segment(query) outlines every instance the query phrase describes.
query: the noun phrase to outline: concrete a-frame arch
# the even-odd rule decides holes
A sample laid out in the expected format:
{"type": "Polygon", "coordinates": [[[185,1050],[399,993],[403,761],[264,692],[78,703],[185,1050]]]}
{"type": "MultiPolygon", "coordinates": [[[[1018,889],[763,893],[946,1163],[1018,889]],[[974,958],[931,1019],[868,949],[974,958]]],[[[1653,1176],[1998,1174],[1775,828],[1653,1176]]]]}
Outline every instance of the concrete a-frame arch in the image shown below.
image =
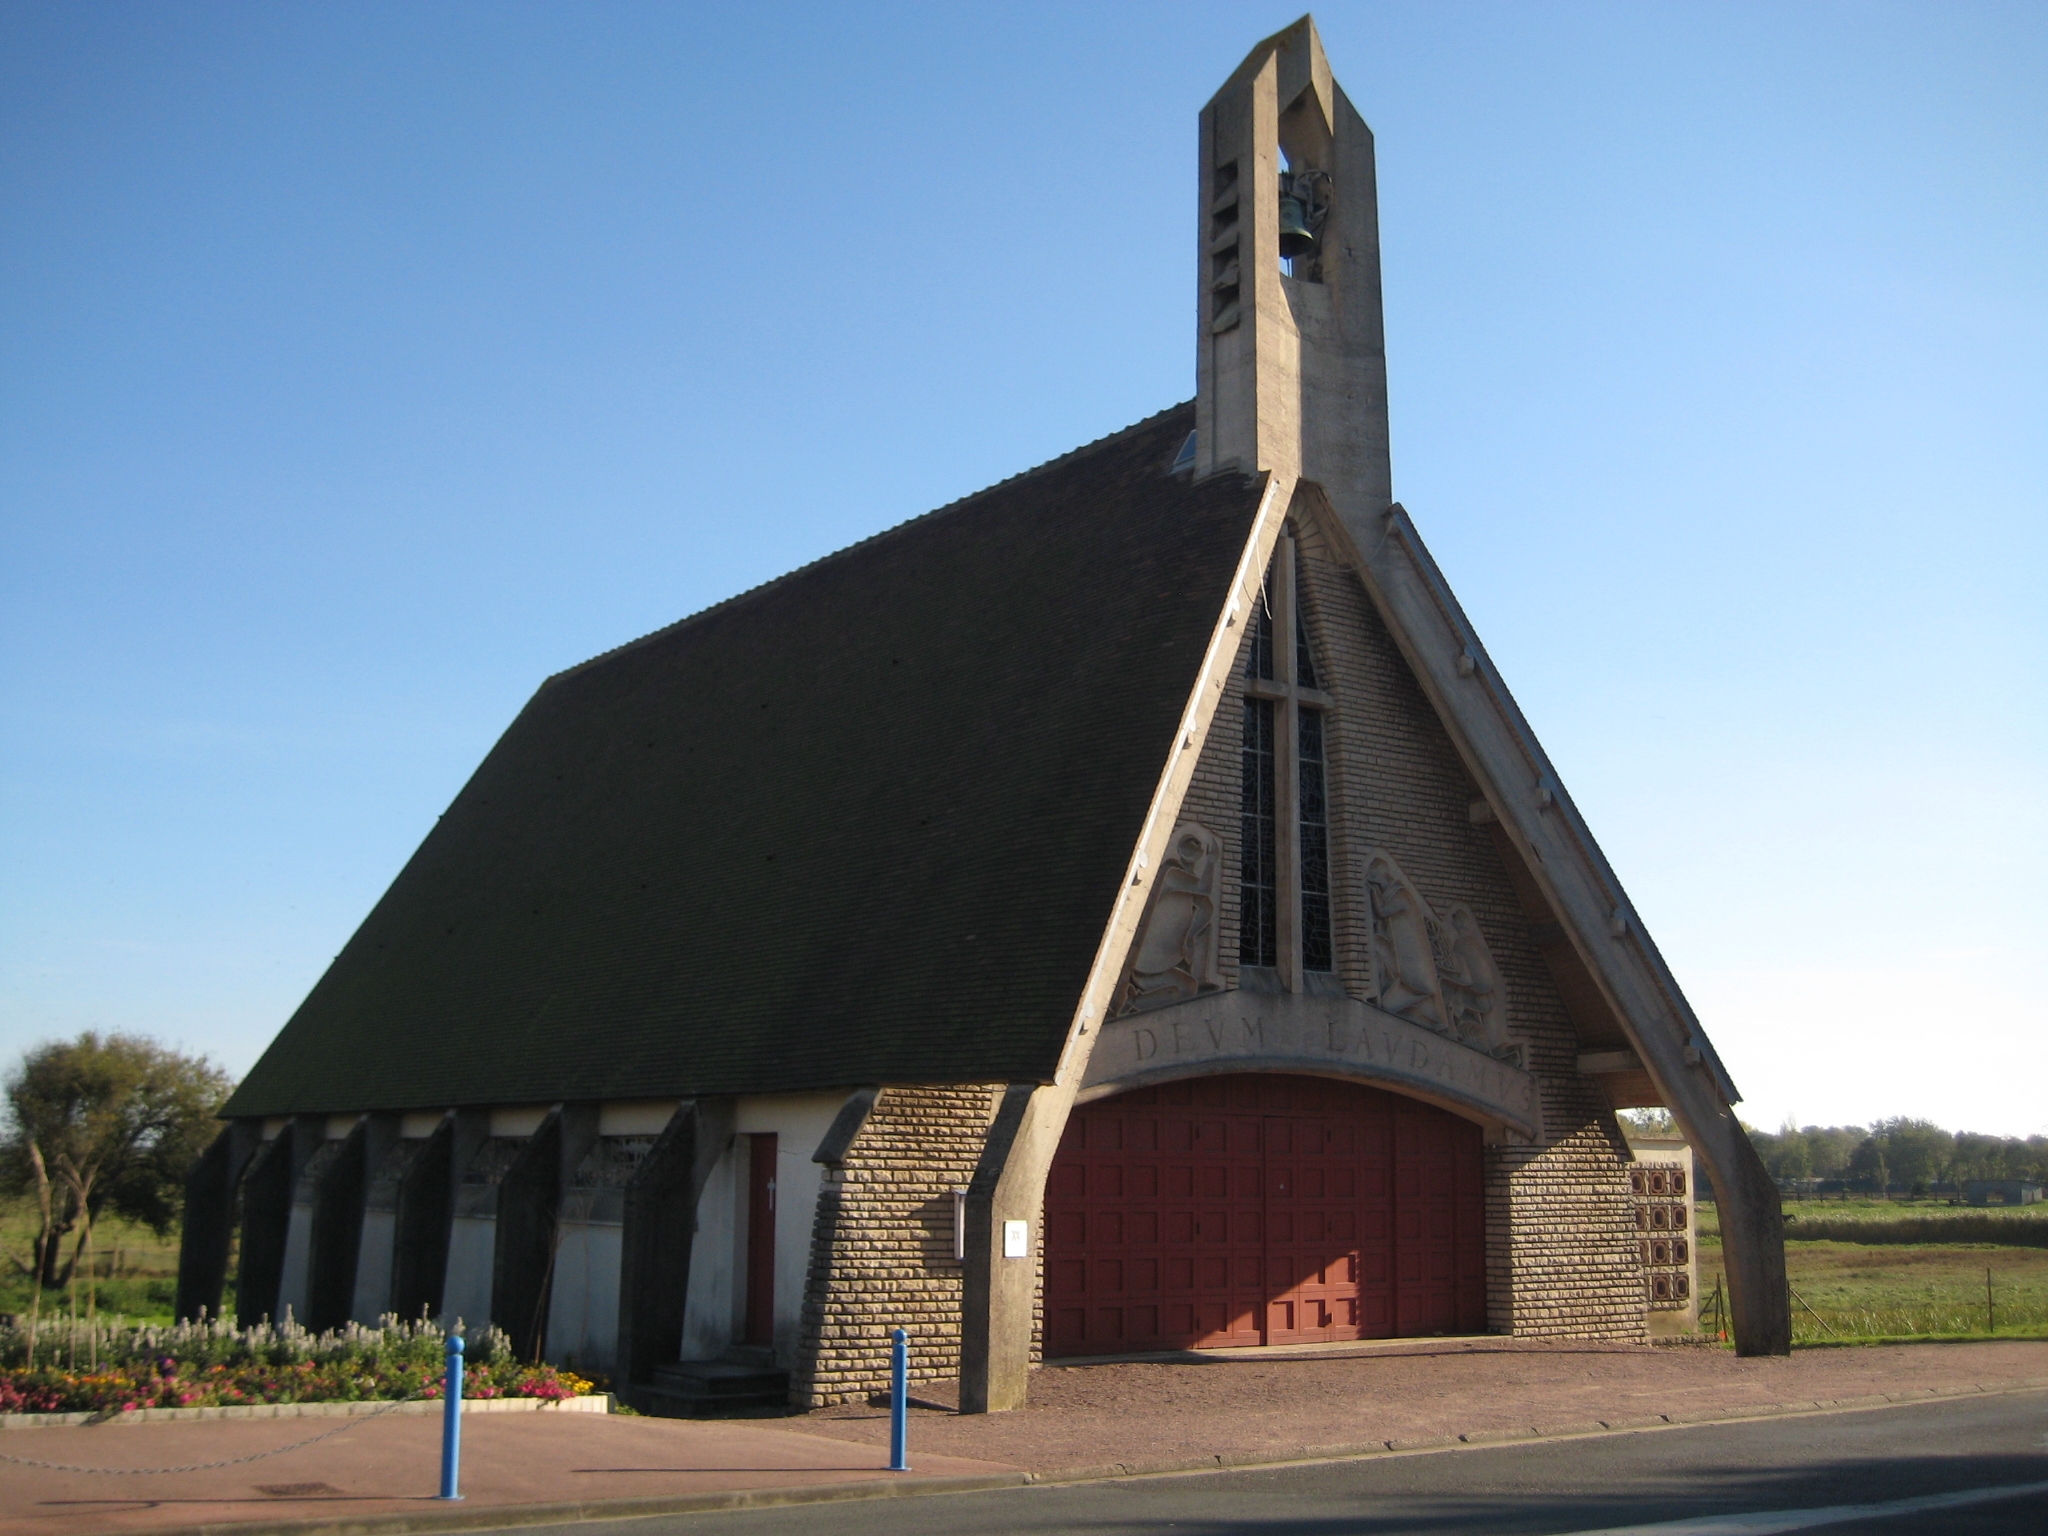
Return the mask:
{"type": "Polygon", "coordinates": [[[1791,1328],[1777,1191],[1734,1116],[1735,1089],[1686,999],[1410,519],[1391,494],[1372,135],[1333,78],[1311,19],[1305,18],[1255,48],[1201,113],[1197,261],[1197,477],[1254,470],[1266,476],[1265,494],[1185,710],[1175,753],[1163,770],[1051,1084],[1013,1084],[1004,1092],[968,1201],[962,1400],[969,1412],[1021,1406],[1029,1360],[1036,1265],[1005,1257],[1006,1226],[1034,1234],[1044,1186],[1068,1113],[1082,1090],[1171,832],[1285,520],[1312,521],[1365,590],[1485,800],[1500,851],[1581,1036],[1580,1071],[1603,1082],[1614,1105],[1667,1105],[1712,1178],[1718,1196],[1737,1349],[1747,1355],[1787,1353],[1791,1328]],[[1280,253],[1282,175],[1292,195],[1320,200],[1316,255],[1283,272],[1280,253]]]}

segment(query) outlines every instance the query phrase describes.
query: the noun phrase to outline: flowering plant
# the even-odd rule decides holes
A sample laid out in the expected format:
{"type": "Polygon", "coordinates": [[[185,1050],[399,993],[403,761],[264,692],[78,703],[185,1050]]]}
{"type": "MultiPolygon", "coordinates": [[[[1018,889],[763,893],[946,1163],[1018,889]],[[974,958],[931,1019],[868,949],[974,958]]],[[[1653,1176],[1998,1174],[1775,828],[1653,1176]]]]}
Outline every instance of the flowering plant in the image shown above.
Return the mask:
{"type": "MultiPolygon", "coordinates": [[[[374,1326],[353,1325],[313,1335],[287,1317],[282,1324],[241,1328],[222,1319],[151,1328],[48,1320],[38,1330],[31,1364],[28,1326],[20,1322],[0,1327],[0,1412],[127,1411],[144,1408],[439,1398],[444,1388],[443,1331],[429,1318],[407,1323],[389,1315],[374,1326]]],[[[487,1325],[467,1339],[463,1395],[482,1398],[531,1397],[555,1401],[591,1392],[592,1382],[555,1366],[514,1360],[505,1334],[487,1325]]]]}

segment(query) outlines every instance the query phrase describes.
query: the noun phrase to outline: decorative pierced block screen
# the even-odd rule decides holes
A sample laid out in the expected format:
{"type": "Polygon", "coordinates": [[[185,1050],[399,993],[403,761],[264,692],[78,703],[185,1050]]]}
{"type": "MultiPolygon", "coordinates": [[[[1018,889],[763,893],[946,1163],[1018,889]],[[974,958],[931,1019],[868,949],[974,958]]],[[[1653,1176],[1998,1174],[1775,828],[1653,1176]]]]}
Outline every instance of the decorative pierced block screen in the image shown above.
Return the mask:
{"type": "Polygon", "coordinates": [[[1645,1274],[1647,1305],[1654,1311],[1687,1309],[1694,1296],[1693,1203],[1690,1177],[1682,1164],[1673,1162],[1639,1162],[1629,1171],[1639,1237],[1639,1254],[1645,1274]]]}

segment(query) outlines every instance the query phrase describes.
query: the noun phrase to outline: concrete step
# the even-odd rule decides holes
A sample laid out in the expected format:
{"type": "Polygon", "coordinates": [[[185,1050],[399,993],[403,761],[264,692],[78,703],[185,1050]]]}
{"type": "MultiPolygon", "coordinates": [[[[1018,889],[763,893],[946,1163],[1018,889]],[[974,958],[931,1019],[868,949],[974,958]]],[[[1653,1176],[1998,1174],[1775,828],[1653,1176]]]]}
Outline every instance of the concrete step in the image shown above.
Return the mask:
{"type": "Polygon", "coordinates": [[[685,1361],[655,1367],[650,1381],[636,1386],[633,1396],[650,1398],[642,1411],[685,1412],[717,1411],[729,1408],[780,1406],[788,1402],[789,1372],[774,1367],[766,1350],[747,1352],[747,1356],[705,1361],[685,1361]]]}

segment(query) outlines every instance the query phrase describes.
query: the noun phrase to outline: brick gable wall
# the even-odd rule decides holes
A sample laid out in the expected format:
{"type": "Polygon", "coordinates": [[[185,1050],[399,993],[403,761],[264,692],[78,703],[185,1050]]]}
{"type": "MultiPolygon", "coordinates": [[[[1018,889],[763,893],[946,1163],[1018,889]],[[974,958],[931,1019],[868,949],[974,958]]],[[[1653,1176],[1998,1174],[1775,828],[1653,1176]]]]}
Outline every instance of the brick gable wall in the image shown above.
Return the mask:
{"type": "MultiPolygon", "coordinates": [[[[1639,1339],[1644,1333],[1643,1285],[1625,1166],[1625,1144],[1601,1092],[1576,1072],[1577,1036],[1485,826],[1471,818],[1481,795],[1359,581],[1333,559],[1315,528],[1296,525],[1303,612],[1323,687],[1339,704],[1325,729],[1332,816],[1331,874],[1339,977],[1355,998],[1372,995],[1363,862],[1373,846],[1390,850],[1433,905],[1465,904],[1477,916],[1507,988],[1508,1031],[1540,1085],[1543,1132],[1539,1145],[1487,1149],[1489,1325],[1516,1334],[1639,1339]]],[[[1240,720],[1233,697],[1220,710],[1180,813],[1221,835],[1227,848],[1220,917],[1223,970],[1229,987],[1237,982],[1240,720]]]]}

